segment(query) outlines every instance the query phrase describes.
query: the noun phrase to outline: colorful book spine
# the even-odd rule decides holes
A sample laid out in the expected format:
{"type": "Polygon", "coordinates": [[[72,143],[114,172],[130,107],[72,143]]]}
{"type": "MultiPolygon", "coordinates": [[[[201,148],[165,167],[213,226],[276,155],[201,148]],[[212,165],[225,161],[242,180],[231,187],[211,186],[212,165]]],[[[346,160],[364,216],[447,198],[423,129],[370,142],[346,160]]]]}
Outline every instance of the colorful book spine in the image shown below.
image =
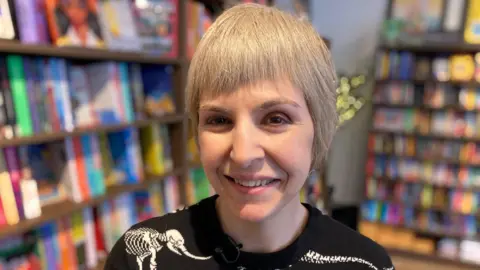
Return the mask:
{"type": "Polygon", "coordinates": [[[18,211],[17,204],[15,199],[15,195],[9,171],[8,170],[5,158],[4,151],[0,151],[0,195],[2,206],[5,212],[4,212],[7,224],[11,225],[15,225],[19,222],[20,218],[18,211]]]}
{"type": "Polygon", "coordinates": [[[52,223],[48,223],[38,226],[36,230],[39,239],[41,239],[40,243],[44,252],[45,256],[42,261],[43,269],[58,269],[57,258],[57,253],[55,244],[56,240],[55,237],[56,237],[53,225],[52,223]]]}
{"type": "Polygon", "coordinates": [[[47,93],[47,85],[46,81],[44,59],[40,57],[33,58],[34,66],[34,94],[35,98],[34,98],[38,114],[39,121],[41,126],[40,128],[41,132],[45,133],[49,133],[52,131],[51,122],[48,111],[49,111],[49,105],[46,99],[47,93]]]}
{"type": "Polygon", "coordinates": [[[111,72],[111,76],[112,86],[110,90],[111,92],[111,96],[114,101],[114,110],[116,114],[119,121],[122,122],[126,122],[127,120],[123,95],[122,91],[122,84],[121,79],[120,68],[118,64],[114,62],[108,62],[108,65],[111,72]]]}
{"type": "Polygon", "coordinates": [[[125,114],[126,121],[128,122],[132,122],[136,119],[135,118],[134,110],[132,102],[132,96],[131,91],[132,91],[129,86],[130,85],[129,81],[128,64],[124,62],[120,62],[119,64],[118,62],[119,77],[121,85],[121,95],[123,98],[123,102],[125,114]]]}
{"type": "Polygon", "coordinates": [[[27,90],[28,101],[32,123],[33,133],[41,133],[41,125],[39,117],[39,112],[37,106],[35,94],[35,68],[34,63],[32,58],[24,56],[23,59],[25,79],[27,90]]]}
{"type": "Polygon", "coordinates": [[[70,91],[70,96],[72,99],[72,113],[74,122],[76,127],[92,126],[96,124],[94,109],[92,105],[92,98],[90,94],[91,92],[89,88],[87,75],[84,66],[76,65],[69,65],[68,69],[69,73],[70,91]]]}
{"type": "Polygon", "coordinates": [[[16,127],[16,117],[11,89],[6,65],[5,58],[0,56],[0,139],[11,139],[15,136],[17,132],[16,127]]]}
{"type": "Polygon", "coordinates": [[[56,81],[54,76],[55,72],[54,63],[53,59],[49,58],[46,58],[44,63],[45,77],[45,86],[44,90],[46,91],[45,96],[45,104],[49,104],[47,106],[49,119],[51,123],[52,130],[53,132],[61,130],[61,126],[60,117],[57,107],[55,91],[56,87],[56,81]]]}
{"type": "MultiPolygon", "coordinates": [[[[79,178],[79,167],[77,164],[78,160],[76,154],[78,146],[74,143],[73,138],[65,138],[65,147],[67,159],[68,175],[64,181],[67,192],[72,199],[76,202],[80,202],[88,198],[90,194],[88,187],[86,183],[88,177],[85,177],[86,181],[82,181],[83,179],[79,178]]],[[[81,176],[85,176],[82,173],[81,176]]]]}
{"type": "Polygon", "coordinates": [[[72,240],[75,251],[75,256],[77,260],[79,270],[80,269],[88,269],[86,265],[86,256],[85,251],[86,253],[85,233],[83,215],[83,211],[78,211],[73,213],[71,217],[71,223],[72,231],[71,229],[72,240]]]}
{"type": "Polygon", "coordinates": [[[68,131],[72,131],[75,126],[72,113],[72,109],[68,79],[67,72],[67,63],[65,59],[59,58],[55,58],[56,65],[56,69],[58,73],[57,82],[59,103],[61,104],[63,113],[62,118],[63,128],[68,131]]]}
{"type": "Polygon", "coordinates": [[[93,164],[93,173],[95,180],[95,186],[96,194],[99,196],[105,194],[106,190],[105,183],[105,179],[102,161],[102,156],[100,148],[100,144],[99,140],[98,135],[95,135],[91,137],[92,160],[93,164]]]}
{"type": "Polygon", "coordinates": [[[144,88],[142,78],[141,65],[133,63],[129,63],[128,69],[129,75],[129,88],[132,94],[133,102],[133,108],[135,115],[135,119],[142,119],[146,117],[144,109],[144,88]]]}
{"type": "Polygon", "coordinates": [[[19,165],[19,158],[16,149],[13,147],[7,147],[3,149],[4,153],[7,167],[10,175],[11,180],[15,198],[16,204],[20,219],[25,219],[25,216],[23,204],[23,200],[20,183],[22,179],[22,177],[19,165]]]}
{"type": "Polygon", "coordinates": [[[87,134],[89,135],[84,135],[80,137],[81,141],[83,157],[85,164],[86,172],[87,176],[87,180],[90,192],[92,197],[95,197],[99,195],[97,190],[96,189],[96,185],[95,183],[96,179],[94,169],[92,148],[91,145],[91,136],[93,135],[87,134]]]}
{"type": "Polygon", "coordinates": [[[159,125],[150,125],[141,130],[141,139],[143,159],[145,162],[145,171],[150,174],[156,175],[160,175],[165,173],[165,166],[163,151],[163,147],[164,145],[161,140],[161,133],[159,125]]]}
{"type": "Polygon", "coordinates": [[[15,0],[15,8],[17,21],[17,25],[19,29],[19,33],[20,39],[22,43],[38,43],[39,39],[37,31],[37,26],[35,20],[36,16],[35,15],[36,0],[15,0]]]}
{"type": "Polygon", "coordinates": [[[13,99],[15,111],[17,117],[18,129],[19,136],[29,136],[33,135],[33,130],[30,110],[29,106],[27,89],[25,80],[24,69],[23,61],[21,56],[17,55],[8,55],[6,58],[7,67],[13,99]]]}
{"type": "Polygon", "coordinates": [[[97,244],[97,240],[95,232],[95,221],[93,212],[92,208],[83,208],[83,216],[85,235],[85,247],[86,261],[86,265],[88,269],[92,269],[97,266],[98,262],[97,244]]]}
{"type": "Polygon", "coordinates": [[[129,128],[124,131],[126,152],[127,152],[127,164],[129,164],[128,169],[131,181],[136,183],[140,182],[144,180],[144,173],[143,164],[141,156],[141,151],[139,143],[139,136],[137,128],[129,128]]]}
{"type": "Polygon", "coordinates": [[[0,227],[1,227],[8,224],[5,214],[5,208],[4,210],[3,205],[1,197],[2,197],[0,193],[0,227]]]}

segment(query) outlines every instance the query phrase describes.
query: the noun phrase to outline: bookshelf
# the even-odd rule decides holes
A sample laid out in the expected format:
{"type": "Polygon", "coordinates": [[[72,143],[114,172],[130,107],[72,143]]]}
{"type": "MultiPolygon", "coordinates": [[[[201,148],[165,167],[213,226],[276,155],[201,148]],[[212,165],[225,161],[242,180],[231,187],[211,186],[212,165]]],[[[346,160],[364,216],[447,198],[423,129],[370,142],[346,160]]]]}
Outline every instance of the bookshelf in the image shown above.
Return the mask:
{"type": "Polygon", "coordinates": [[[83,208],[88,207],[96,206],[105,201],[116,197],[121,194],[133,192],[135,191],[148,189],[151,184],[161,181],[166,177],[174,175],[175,176],[181,175],[185,168],[175,168],[174,170],[163,175],[153,176],[147,176],[143,182],[139,183],[114,186],[108,189],[104,195],[87,200],[80,203],[75,203],[71,201],[63,201],[58,203],[54,203],[43,208],[41,216],[37,218],[24,220],[17,224],[12,226],[8,226],[0,228],[0,238],[2,238],[17,234],[21,234],[31,230],[46,222],[52,221],[61,217],[69,215],[83,208]]]}
{"type": "MultiPolygon", "coordinates": [[[[76,128],[70,131],[62,130],[48,133],[38,132],[30,136],[17,136],[8,139],[0,138],[0,152],[5,148],[16,148],[30,145],[47,144],[83,136],[89,134],[107,134],[133,128],[137,130],[154,125],[167,127],[169,134],[168,139],[171,151],[172,168],[162,174],[154,175],[145,171],[144,177],[141,182],[118,184],[105,187],[104,193],[98,196],[93,196],[80,202],[75,202],[71,200],[64,200],[46,205],[41,208],[41,216],[34,218],[25,218],[13,225],[0,225],[0,241],[31,232],[41,225],[70,217],[74,214],[87,209],[99,208],[103,204],[125,194],[148,191],[152,186],[163,182],[167,177],[176,177],[179,187],[179,205],[186,205],[185,190],[185,183],[188,179],[191,168],[196,168],[200,165],[188,161],[187,154],[188,117],[184,108],[184,92],[189,62],[187,54],[187,31],[188,23],[187,11],[188,1],[177,1],[177,23],[176,42],[177,52],[174,57],[145,53],[144,50],[134,51],[90,48],[84,47],[61,47],[45,44],[25,44],[17,40],[0,40],[0,57],[5,57],[12,54],[27,57],[59,58],[68,60],[76,64],[86,64],[105,62],[122,62],[146,65],[170,66],[173,68],[172,79],[173,100],[176,109],[174,114],[136,118],[132,121],[109,124],[105,124],[76,128]]],[[[97,266],[89,269],[103,269],[104,257],[99,256],[97,266]]]]}
{"type": "MultiPolygon", "coordinates": [[[[477,179],[479,163],[476,150],[480,141],[478,130],[479,109],[474,101],[480,85],[477,75],[478,67],[475,62],[480,49],[479,44],[468,44],[462,40],[454,41],[450,38],[439,39],[440,34],[448,35],[441,31],[434,33],[420,34],[414,37],[399,36],[392,42],[381,41],[377,49],[375,69],[376,81],[372,99],[373,103],[372,124],[369,134],[368,155],[366,159],[365,192],[366,197],[362,209],[361,231],[389,249],[391,254],[436,261],[446,264],[478,269],[480,261],[473,246],[480,247],[480,210],[477,205],[480,194],[480,183],[477,179]],[[469,67],[473,69],[470,76],[469,67]]],[[[463,29],[467,29],[466,20],[455,35],[463,39],[463,29]]],[[[392,18],[392,0],[387,10],[387,21],[392,18]]],[[[465,1],[463,16],[467,16],[469,1],[465,1]]],[[[443,9],[441,16],[450,11],[443,9]]]]}
{"type": "MultiPolygon", "coordinates": [[[[449,33],[441,31],[420,33],[416,36],[398,35],[394,41],[388,42],[383,35],[377,50],[375,69],[376,80],[372,100],[372,122],[369,138],[365,173],[365,201],[362,208],[361,232],[388,248],[392,255],[406,256],[474,269],[478,269],[480,262],[478,257],[480,245],[480,212],[479,206],[480,193],[478,148],[480,141],[480,109],[476,100],[480,86],[477,62],[480,44],[470,44],[463,40],[468,21],[464,17],[458,31],[449,33]]],[[[388,2],[386,25],[394,20],[393,1],[388,2]]],[[[467,17],[470,0],[465,2],[461,15],[467,17]]],[[[442,29],[448,9],[442,9],[440,23],[442,29]]]]}
{"type": "MultiPolygon", "coordinates": [[[[415,249],[410,246],[398,246],[390,240],[383,240],[391,255],[405,256],[425,260],[432,260],[449,265],[477,269],[478,263],[462,260],[456,257],[437,253],[443,239],[459,243],[464,240],[480,242],[480,209],[470,204],[476,204],[476,199],[480,193],[480,183],[474,179],[477,170],[480,166],[475,153],[461,154],[463,150],[455,149],[452,145],[465,149],[467,145],[478,145],[480,138],[477,134],[459,134],[437,131],[454,129],[453,125],[445,124],[441,128],[432,129],[432,120],[435,114],[449,113],[455,115],[478,114],[478,108],[468,108],[461,104],[459,90],[464,89],[478,89],[480,85],[477,81],[471,80],[462,81],[452,80],[442,81],[435,78],[420,79],[412,78],[381,78],[376,80],[373,101],[373,117],[369,143],[366,170],[366,202],[363,206],[361,226],[366,233],[376,239],[372,234],[392,233],[398,236],[397,241],[403,233],[408,232],[406,238],[419,238],[427,247],[415,249]],[[375,95],[390,84],[398,85],[411,84],[414,95],[407,101],[387,101],[381,98],[375,102],[375,95]],[[425,97],[428,86],[448,86],[457,102],[450,104],[433,104],[425,97]],[[393,122],[398,120],[393,112],[389,116],[387,110],[420,112],[429,117],[401,119],[396,128],[382,128],[382,124],[375,123],[380,119],[393,122]],[[464,231],[461,223],[453,223],[449,225],[450,218],[471,217],[466,226],[475,226],[464,231]],[[472,194],[474,200],[470,202],[461,201],[456,203],[452,197],[455,192],[459,194],[472,194]],[[462,178],[461,173],[467,167],[472,178],[462,178]],[[384,211],[388,209],[399,212],[390,217],[384,211]],[[412,121],[413,124],[405,128],[401,121],[412,121]],[[383,110],[384,115],[376,118],[375,114],[383,110]],[[423,124],[431,127],[426,129],[421,127],[423,121],[427,121],[423,124]],[[444,165],[445,171],[434,171],[444,165]],[[408,166],[416,163],[418,170],[408,166]],[[370,216],[372,212],[377,212],[376,217],[370,216]],[[428,148],[428,141],[434,145],[428,148]],[[426,173],[432,167],[432,173],[426,173]],[[429,196],[424,192],[433,192],[429,196]],[[443,199],[437,199],[441,193],[443,199]],[[384,167],[378,164],[384,162],[384,167]],[[409,175],[408,171],[415,172],[409,175]]],[[[412,52],[414,59],[418,56],[433,59],[438,55],[473,54],[480,51],[480,46],[464,45],[426,45],[420,46],[408,45],[389,45],[381,44],[378,50],[382,52],[412,52]]],[[[472,123],[472,128],[478,129],[478,123],[472,123]]]]}
{"type": "Polygon", "coordinates": [[[116,51],[105,49],[101,49],[78,47],[58,47],[50,45],[24,44],[18,41],[0,40],[0,52],[5,54],[16,54],[38,56],[58,57],[84,61],[119,61],[132,62],[144,64],[154,64],[183,66],[187,60],[181,57],[181,56],[173,58],[161,57],[151,54],[139,52],[116,51]]]}
{"type": "Polygon", "coordinates": [[[71,137],[94,133],[105,133],[117,131],[125,129],[129,127],[134,127],[139,128],[148,126],[154,124],[176,124],[186,120],[188,116],[185,114],[174,114],[172,115],[167,115],[156,118],[137,120],[132,123],[116,124],[79,128],[72,131],[64,131],[52,133],[37,134],[33,136],[20,137],[12,139],[0,141],[0,147],[17,146],[29,144],[47,143],[71,137]]]}
{"type": "MultiPolygon", "coordinates": [[[[147,129],[152,126],[163,126],[168,130],[167,144],[169,144],[172,166],[163,173],[153,174],[148,172],[148,166],[142,166],[141,170],[144,174],[143,179],[139,182],[108,185],[100,195],[94,195],[76,202],[71,198],[52,203],[41,207],[41,215],[33,218],[22,217],[16,224],[0,224],[0,242],[35,231],[40,231],[48,224],[62,224],[68,219],[72,220],[73,215],[89,210],[96,215],[101,216],[102,207],[124,195],[139,192],[153,192],[154,187],[162,185],[173,176],[178,184],[179,206],[192,204],[192,182],[197,180],[196,184],[203,190],[193,195],[195,201],[212,191],[207,188],[208,181],[204,178],[201,184],[197,182],[201,176],[202,167],[199,162],[192,161],[188,150],[189,142],[188,134],[189,120],[184,108],[184,91],[191,53],[191,43],[187,38],[187,32],[191,18],[188,14],[190,1],[178,0],[176,21],[178,28],[176,35],[177,54],[172,57],[160,56],[153,53],[146,53],[141,50],[135,52],[124,50],[101,49],[82,47],[60,47],[52,45],[23,43],[17,40],[0,40],[0,58],[6,58],[10,55],[16,55],[22,58],[41,59],[55,58],[66,60],[74,65],[86,65],[101,63],[118,63],[137,64],[141,67],[146,66],[171,66],[173,70],[171,75],[173,95],[173,101],[176,109],[174,113],[169,113],[159,116],[137,117],[130,121],[118,122],[111,124],[98,124],[82,127],[76,127],[72,130],[56,130],[52,132],[32,132],[35,134],[26,136],[17,134],[11,138],[4,138],[0,136],[0,156],[4,149],[14,149],[16,153],[21,148],[32,145],[49,144],[65,142],[91,135],[97,137],[101,134],[109,134],[123,131],[127,129],[147,129]]],[[[95,267],[87,267],[87,269],[103,269],[108,248],[103,249],[98,247],[99,256],[95,267]]],[[[3,265],[4,258],[0,255],[0,269],[3,265]]],[[[169,196],[164,188],[161,195],[169,196]]],[[[0,167],[0,173],[5,173],[5,168],[0,167]]],[[[103,221],[94,220],[95,226],[103,221]]],[[[103,235],[99,238],[106,238],[114,236],[103,235]]],[[[264,1],[270,6],[274,1],[264,1]]],[[[129,92],[134,92],[133,88],[130,84],[129,92]]],[[[69,229],[57,229],[65,233],[69,229]]],[[[3,90],[0,84],[0,98],[3,90]]],[[[38,242],[43,241],[39,235],[38,242]]],[[[117,237],[119,232],[113,232],[117,237]]],[[[117,231],[122,229],[112,228],[117,231]]],[[[115,226],[121,226],[114,222],[115,226]]]]}

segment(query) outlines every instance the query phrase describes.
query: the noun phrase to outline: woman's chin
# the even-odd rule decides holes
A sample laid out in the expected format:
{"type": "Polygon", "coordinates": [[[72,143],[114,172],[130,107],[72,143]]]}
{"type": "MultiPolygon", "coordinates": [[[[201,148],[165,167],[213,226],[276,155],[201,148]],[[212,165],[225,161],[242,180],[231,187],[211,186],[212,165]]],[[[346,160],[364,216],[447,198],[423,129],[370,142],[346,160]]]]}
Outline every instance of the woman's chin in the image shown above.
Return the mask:
{"type": "Polygon", "coordinates": [[[276,208],[275,205],[276,204],[263,202],[264,203],[255,202],[257,203],[247,203],[239,205],[238,204],[232,205],[230,207],[233,214],[237,216],[242,220],[253,222],[260,222],[268,218],[274,213],[276,208]]]}

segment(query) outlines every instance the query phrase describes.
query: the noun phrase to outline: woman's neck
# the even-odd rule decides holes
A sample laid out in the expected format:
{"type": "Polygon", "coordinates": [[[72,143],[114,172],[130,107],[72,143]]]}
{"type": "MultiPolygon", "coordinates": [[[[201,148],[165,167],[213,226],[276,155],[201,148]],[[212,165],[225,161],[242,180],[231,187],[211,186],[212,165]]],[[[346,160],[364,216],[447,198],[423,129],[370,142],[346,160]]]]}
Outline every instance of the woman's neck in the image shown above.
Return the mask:
{"type": "Polygon", "coordinates": [[[272,253],[283,249],[296,240],[302,232],[308,220],[308,211],[300,202],[299,198],[294,199],[290,202],[278,213],[260,222],[252,222],[240,219],[239,217],[232,215],[230,211],[221,202],[221,196],[217,200],[217,211],[223,230],[236,241],[242,244],[242,251],[261,253],[272,253]]]}

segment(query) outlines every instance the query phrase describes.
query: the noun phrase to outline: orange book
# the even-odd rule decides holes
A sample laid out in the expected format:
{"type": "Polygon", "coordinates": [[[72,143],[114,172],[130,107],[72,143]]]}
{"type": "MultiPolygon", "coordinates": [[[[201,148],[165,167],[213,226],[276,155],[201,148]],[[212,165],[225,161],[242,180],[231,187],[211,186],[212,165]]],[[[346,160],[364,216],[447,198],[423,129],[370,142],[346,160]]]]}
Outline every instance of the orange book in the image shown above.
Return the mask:
{"type": "Polygon", "coordinates": [[[58,230],[58,241],[60,257],[60,269],[68,269],[77,270],[78,263],[75,254],[75,248],[73,244],[71,227],[70,225],[69,218],[62,218],[57,222],[58,230]]]}
{"type": "Polygon", "coordinates": [[[82,146],[81,139],[80,137],[73,137],[72,139],[76,165],[77,171],[77,178],[82,196],[83,200],[85,200],[91,197],[87,175],[87,171],[82,150],[82,146]]]}
{"type": "Polygon", "coordinates": [[[45,0],[45,8],[49,32],[54,44],[58,46],[75,46],[84,47],[103,48],[105,46],[98,17],[97,4],[97,0],[45,0]]]}

